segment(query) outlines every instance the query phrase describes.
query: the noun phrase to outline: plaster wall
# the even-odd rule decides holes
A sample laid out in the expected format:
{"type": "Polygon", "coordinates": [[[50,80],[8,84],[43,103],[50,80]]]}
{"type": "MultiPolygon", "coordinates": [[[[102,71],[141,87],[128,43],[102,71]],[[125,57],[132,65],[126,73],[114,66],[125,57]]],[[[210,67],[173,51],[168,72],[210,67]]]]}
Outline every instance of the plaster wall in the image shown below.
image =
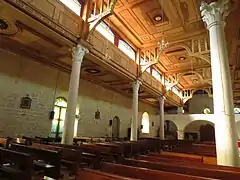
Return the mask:
{"type": "MultiPolygon", "coordinates": [[[[0,52],[0,132],[0,136],[48,136],[51,129],[51,120],[49,120],[49,112],[53,107],[54,102],[57,97],[63,97],[67,99],[68,86],[69,82],[70,74],[60,72],[56,69],[36,62],[32,60],[16,55],[0,52]],[[28,95],[32,100],[31,109],[21,109],[20,104],[21,98],[28,95]]],[[[110,135],[109,120],[116,116],[120,117],[120,137],[127,137],[127,130],[130,126],[131,122],[131,113],[132,99],[112,91],[100,86],[81,79],[80,83],[78,104],[79,110],[79,118],[77,136],[103,137],[109,135],[110,135]],[[99,107],[101,114],[101,119],[95,119],[95,113],[99,107]]],[[[158,125],[157,118],[157,109],[147,104],[140,102],[139,105],[139,127],[140,125],[143,112],[148,112],[150,120],[150,134],[143,134],[140,136],[148,137],[155,136],[158,125]],[[151,126],[152,122],[154,122],[155,126],[151,126]]]]}

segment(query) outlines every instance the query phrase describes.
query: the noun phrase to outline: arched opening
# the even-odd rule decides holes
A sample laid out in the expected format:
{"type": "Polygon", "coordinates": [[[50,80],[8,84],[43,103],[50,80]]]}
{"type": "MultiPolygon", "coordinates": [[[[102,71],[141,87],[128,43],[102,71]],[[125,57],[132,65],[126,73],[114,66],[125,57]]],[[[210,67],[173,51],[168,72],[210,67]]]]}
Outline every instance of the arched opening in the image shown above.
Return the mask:
{"type": "Polygon", "coordinates": [[[164,131],[165,139],[168,140],[173,140],[177,139],[177,129],[178,131],[176,124],[173,122],[169,120],[165,120],[164,125],[164,131]]]}
{"type": "Polygon", "coordinates": [[[142,116],[142,133],[147,133],[148,135],[150,126],[149,120],[149,116],[147,112],[144,112],[142,116]]]}
{"type": "Polygon", "coordinates": [[[54,117],[52,121],[51,133],[50,136],[56,138],[60,138],[62,136],[64,124],[65,116],[66,115],[67,103],[66,99],[62,97],[60,97],[56,99],[54,106],[54,117]]]}
{"type": "Polygon", "coordinates": [[[117,116],[116,115],[113,119],[112,126],[112,138],[114,139],[118,139],[120,134],[120,118],[117,116]]]}
{"type": "Polygon", "coordinates": [[[203,120],[198,120],[190,123],[186,126],[184,130],[185,134],[185,139],[187,140],[191,140],[208,141],[215,141],[215,133],[214,124],[211,122],[203,120]]]}

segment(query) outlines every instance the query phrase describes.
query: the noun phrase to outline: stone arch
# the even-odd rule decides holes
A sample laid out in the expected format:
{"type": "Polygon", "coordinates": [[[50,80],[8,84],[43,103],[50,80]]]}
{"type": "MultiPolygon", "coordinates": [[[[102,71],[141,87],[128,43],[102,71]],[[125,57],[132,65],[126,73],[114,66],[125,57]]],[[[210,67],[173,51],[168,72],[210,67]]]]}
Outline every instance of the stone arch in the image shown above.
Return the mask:
{"type": "Polygon", "coordinates": [[[185,139],[192,140],[209,141],[214,141],[215,139],[215,134],[214,123],[210,121],[204,120],[196,120],[187,124],[184,129],[185,139]]]}
{"type": "Polygon", "coordinates": [[[168,140],[177,139],[177,134],[178,128],[177,126],[173,121],[169,120],[165,120],[164,125],[164,131],[165,139],[170,139],[168,140]]]}

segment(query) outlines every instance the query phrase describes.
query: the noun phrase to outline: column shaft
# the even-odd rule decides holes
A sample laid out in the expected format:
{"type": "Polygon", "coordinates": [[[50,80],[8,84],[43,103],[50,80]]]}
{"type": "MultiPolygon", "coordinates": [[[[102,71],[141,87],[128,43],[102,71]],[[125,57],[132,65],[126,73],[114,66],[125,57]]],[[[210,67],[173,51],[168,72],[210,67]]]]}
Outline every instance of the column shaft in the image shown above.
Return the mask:
{"type": "Polygon", "coordinates": [[[217,151],[217,161],[218,165],[234,166],[238,166],[238,161],[237,136],[235,126],[235,118],[233,108],[233,99],[231,79],[230,72],[226,42],[225,36],[224,29],[225,24],[224,19],[227,14],[226,9],[228,1],[222,0],[218,2],[214,2],[209,5],[203,3],[201,7],[201,11],[203,16],[203,20],[207,23],[210,35],[211,62],[212,77],[213,95],[214,106],[215,122],[216,149],[217,151]]]}
{"type": "Polygon", "coordinates": [[[132,108],[132,116],[131,131],[131,135],[130,140],[133,141],[137,141],[138,127],[138,93],[140,85],[141,84],[139,80],[137,80],[133,82],[133,91],[132,108]]]}
{"type": "Polygon", "coordinates": [[[73,53],[72,54],[73,58],[72,69],[71,73],[70,80],[68,95],[68,101],[67,106],[66,115],[64,123],[64,126],[62,138],[62,143],[65,144],[71,144],[73,143],[74,129],[74,125],[75,121],[76,111],[78,96],[79,82],[80,78],[80,74],[81,66],[83,58],[84,55],[87,50],[83,47],[80,45],[77,46],[77,47],[73,49],[73,53]]]}
{"type": "Polygon", "coordinates": [[[159,101],[159,137],[162,141],[163,140],[165,139],[164,134],[164,119],[165,121],[164,116],[164,98],[165,98],[164,96],[160,96],[159,101]]]}

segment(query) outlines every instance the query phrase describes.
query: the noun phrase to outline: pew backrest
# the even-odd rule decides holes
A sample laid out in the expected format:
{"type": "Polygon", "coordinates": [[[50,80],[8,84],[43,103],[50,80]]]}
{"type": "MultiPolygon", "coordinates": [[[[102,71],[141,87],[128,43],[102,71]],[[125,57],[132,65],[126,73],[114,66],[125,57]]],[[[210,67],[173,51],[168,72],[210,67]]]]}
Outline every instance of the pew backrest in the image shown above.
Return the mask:
{"type": "Polygon", "coordinates": [[[33,165],[31,156],[29,154],[13,151],[8,149],[0,148],[0,165],[1,171],[5,171],[9,173],[12,173],[7,169],[13,168],[11,169],[15,169],[15,171],[19,171],[21,173],[15,175],[20,176],[24,179],[29,180],[31,180],[32,173],[32,169],[33,165]],[[12,168],[11,165],[14,165],[12,168]]]}
{"type": "Polygon", "coordinates": [[[143,180],[156,179],[172,179],[191,180],[204,180],[208,179],[209,180],[209,178],[200,177],[182,174],[180,174],[168,172],[153,170],[145,168],[141,168],[130,166],[123,165],[117,164],[107,163],[105,162],[101,164],[101,166],[100,170],[104,172],[111,173],[121,176],[122,176],[139,179],[143,180]]]}

